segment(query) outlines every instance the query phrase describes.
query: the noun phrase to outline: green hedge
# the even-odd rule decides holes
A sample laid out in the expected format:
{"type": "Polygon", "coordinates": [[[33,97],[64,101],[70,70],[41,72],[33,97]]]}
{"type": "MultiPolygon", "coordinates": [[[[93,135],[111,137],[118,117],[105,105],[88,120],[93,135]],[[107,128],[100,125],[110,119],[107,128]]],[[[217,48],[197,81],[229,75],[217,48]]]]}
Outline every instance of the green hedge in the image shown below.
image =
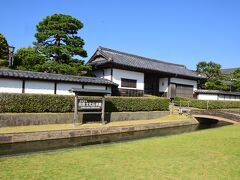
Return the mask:
{"type": "MultiPolygon", "coordinates": [[[[27,94],[20,94],[0,93],[0,113],[9,112],[72,112],[74,107],[74,96],[53,95],[49,95],[27,94]]],[[[106,97],[106,111],[109,112],[135,111],[163,111],[168,110],[169,105],[169,101],[165,98],[147,97],[106,97]]]]}
{"type": "Polygon", "coordinates": [[[236,108],[240,108],[240,101],[230,101],[212,100],[200,100],[189,98],[179,97],[175,97],[174,100],[175,104],[179,106],[181,101],[181,106],[188,107],[186,106],[193,107],[203,109],[207,109],[207,105],[208,107],[208,109],[221,109],[236,108]]]}
{"type": "Polygon", "coordinates": [[[72,111],[74,98],[73,96],[65,96],[47,95],[27,94],[19,94],[1,93],[0,96],[0,112],[68,112],[72,111]]]}
{"type": "Polygon", "coordinates": [[[106,111],[111,112],[134,111],[165,111],[169,109],[169,100],[165,98],[147,97],[109,97],[107,98],[106,99],[106,111]]]}

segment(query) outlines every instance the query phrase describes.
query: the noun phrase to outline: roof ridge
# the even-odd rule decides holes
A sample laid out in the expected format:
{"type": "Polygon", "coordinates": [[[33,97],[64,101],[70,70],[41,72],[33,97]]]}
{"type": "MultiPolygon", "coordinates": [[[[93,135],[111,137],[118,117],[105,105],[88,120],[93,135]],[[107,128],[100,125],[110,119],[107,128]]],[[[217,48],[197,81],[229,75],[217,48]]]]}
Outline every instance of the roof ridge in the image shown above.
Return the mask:
{"type": "Polygon", "coordinates": [[[133,54],[120,51],[108,48],[107,48],[100,46],[99,47],[100,50],[105,50],[113,52],[122,54],[131,56],[136,57],[143,59],[149,60],[154,62],[167,64],[169,65],[173,65],[182,67],[186,68],[186,66],[181,64],[170,63],[165,61],[154,59],[141,56],[133,54]]]}
{"type": "Polygon", "coordinates": [[[221,70],[230,69],[236,69],[240,68],[240,67],[233,67],[231,68],[221,68],[221,70]]]}

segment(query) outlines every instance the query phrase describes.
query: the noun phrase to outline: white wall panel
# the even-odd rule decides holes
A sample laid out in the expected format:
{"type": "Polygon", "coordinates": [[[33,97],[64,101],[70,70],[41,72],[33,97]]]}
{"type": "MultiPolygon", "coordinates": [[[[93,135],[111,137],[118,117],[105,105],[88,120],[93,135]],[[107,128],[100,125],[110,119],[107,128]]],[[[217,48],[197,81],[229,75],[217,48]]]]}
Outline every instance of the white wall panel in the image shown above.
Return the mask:
{"type": "Polygon", "coordinates": [[[159,92],[168,92],[168,78],[160,78],[159,83],[159,92]]]}
{"type": "MultiPolygon", "coordinates": [[[[26,80],[25,83],[25,93],[42,94],[54,94],[55,82],[49,81],[42,81],[26,80]]],[[[8,79],[0,78],[0,92],[17,93],[22,93],[22,80],[15,79],[8,79]]],[[[82,84],[77,83],[73,83],[57,82],[57,85],[56,94],[61,95],[73,95],[75,94],[69,91],[69,90],[73,88],[82,88],[82,84]]],[[[103,85],[95,85],[87,84],[83,86],[86,89],[92,89],[105,90],[107,86],[103,85]]],[[[107,87],[108,90],[111,90],[111,87],[107,87]]]]}
{"type": "Polygon", "coordinates": [[[65,83],[58,82],[57,85],[57,89],[56,94],[63,95],[74,95],[74,93],[68,91],[71,89],[74,88],[82,88],[82,84],[65,83]]]}
{"type": "Polygon", "coordinates": [[[198,97],[198,99],[203,100],[218,100],[233,101],[240,101],[240,96],[229,95],[225,95],[219,94],[220,95],[216,94],[199,94],[198,97]]]}
{"type": "Polygon", "coordinates": [[[218,100],[225,100],[224,97],[224,95],[218,95],[218,100]]]}
{"type": "Polygon", "coordinates": [[[199,94],[198,97],[199,100],[218,100],[218,95],[216,94],[199,94]]]}
{"type": "Polygon", "coordinates": [[[92,89],[105,90],[106,88],[106,86],[100,85],[84,85],[84,89],[92,89]]]}
{"type": "Polygon", "coordinates": [[[94,72],[93,72],[96,77],[102,78],[106,79],[111,80],[111,68],[108,68],[104,69],[94,70],[94,72]]]}
{"type": "Polygon", "coordinates": [[[14,79],[6,79],[0,78],[0,92],[15,93],[22,93],[22,80],[14,79]]]}
{"type": "Polygon", "coordinates": [[[40,81],[34,81],[26,80],[25,83],[25,93],[43,94],[54,94],[54,82],[40,81]]]}
{"type": "Polygon", "coordinates": [[[121,88],[121,78],[123,78],[137,80],[137,84],[136,88],[128,88],[124,87],[122,88],[129,89],[133,89],[144,90],[144,73],[132,71],[123,70],[117,69],[113,69],[113,82],[119,85],[118,87],[121,88]]]}
{"type": "Polygon", "coordinates": [[[103,71],[102,69],[98,70],[94,70],[93,73],[96,77],[103,78],[104,78],[103,71]]]}
{"type": "Polygon", "coordinates": [[[105,69],[104,70],[104,78],[110,80],[111,80],[111,69],[109,68],[105,69]]]}

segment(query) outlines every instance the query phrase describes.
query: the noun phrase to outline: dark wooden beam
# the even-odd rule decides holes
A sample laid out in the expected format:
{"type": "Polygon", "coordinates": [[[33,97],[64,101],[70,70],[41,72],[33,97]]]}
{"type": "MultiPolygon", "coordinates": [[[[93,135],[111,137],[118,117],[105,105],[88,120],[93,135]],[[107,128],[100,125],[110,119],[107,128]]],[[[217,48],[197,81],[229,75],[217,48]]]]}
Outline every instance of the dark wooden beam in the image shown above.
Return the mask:
{"type": "Polygon", "coordinates": [[[22,80],[22,93],[25,93],[25,80],[22,80]]]}
{"type": "Polygon", "coordinates": [[[55,82],[54,85],[54,94],[57,94],[57,82],[55,82]]]}
{"type": "Polygon", "coordinates": [[[113,79],[113,68],[111,68],[111,82],[113,79]]]}

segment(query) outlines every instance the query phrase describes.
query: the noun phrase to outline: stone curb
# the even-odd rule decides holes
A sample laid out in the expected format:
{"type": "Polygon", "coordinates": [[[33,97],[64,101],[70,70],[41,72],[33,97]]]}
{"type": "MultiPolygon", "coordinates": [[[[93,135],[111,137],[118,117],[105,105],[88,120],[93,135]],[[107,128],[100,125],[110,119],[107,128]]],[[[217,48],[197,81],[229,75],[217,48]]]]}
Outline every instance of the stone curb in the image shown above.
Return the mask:
{"type": "Polygon", "coordinates": [[[197,124],[199,123],[195,120],[191,120],[191,121],[188,120],[186,121],[164,122],[160,123],[138,124],[140,125],[117,126],[104,127],[94,128],[79,129],[59,130],[47,131],[31,132],[9,133],[4,134],[0,134],[0,144],[3,144],[19,142],[36,141],[54,139],[58,139],[75,137],[90,136],[96,135],[111,134],[128,132],[139,131],[154,129],[160,129],[162,128],[173,127],[191,125],[197,124]]]}

